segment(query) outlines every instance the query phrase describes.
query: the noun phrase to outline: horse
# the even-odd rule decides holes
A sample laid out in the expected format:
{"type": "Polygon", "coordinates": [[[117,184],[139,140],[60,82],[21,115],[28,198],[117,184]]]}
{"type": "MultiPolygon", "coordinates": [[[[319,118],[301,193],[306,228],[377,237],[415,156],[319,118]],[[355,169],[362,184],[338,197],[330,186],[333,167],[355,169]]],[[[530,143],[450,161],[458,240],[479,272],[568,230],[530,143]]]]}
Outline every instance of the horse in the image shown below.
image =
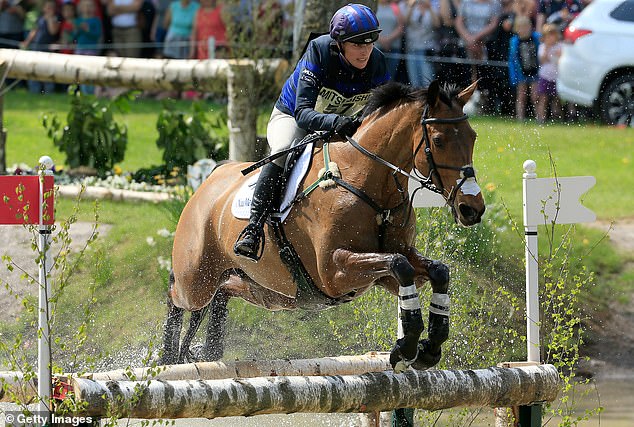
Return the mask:
{"type": "Polygon", "coordinates": [[[361,124],[352,138],[323,137],[315,143],[309,170],[300,187],[323,180],[324,173],[335,185],[318,187],[307,195],[296,199],[283,224],[269,222],[265,229],[265,247],[258,263],[235,255],[232,248],[247,220],[233,217],[230,207],[236,193],[250,176],[240,173],[252,163],[229,161],[217,167],[191,197],[181,214],[174,237],[168,299],[168,313],[164,328],[164,344],[160,361],[164,364],[181,363],[190,355],[190,344],[206,311],[211,310],[206,339],[199,358],[203,360],[220,360],[223,355],[228,299],[239,298],[268,310],[323,309],[354,300],[376,284],[399,298],[404,335],[395,342],[390,358],[393,367],[425,369],[439,363],[442,345],[449,333],[449,269],[443,262],[426,258],[415,249],[415,217],[407,191],[409,179],[444,196],[456,222],[467,227],[479,223],[485,210],[484,200],[476,181],[472,160],[476,135],[462,109],[476,89],[476,82],[461,91],[453,86],[441,86],[435,80],[425,89],[390,82],[374,90],[363,111],[361,124]],[[429,309],[428,338],[418,341],[424,329],[417,289],[427,281],[431,283],[432,297],[429,309]],[[180,343],[184,310],[191,311],[190,328],[180,343]],[[335,162],[338,170],[327,167],[335,162]]]}

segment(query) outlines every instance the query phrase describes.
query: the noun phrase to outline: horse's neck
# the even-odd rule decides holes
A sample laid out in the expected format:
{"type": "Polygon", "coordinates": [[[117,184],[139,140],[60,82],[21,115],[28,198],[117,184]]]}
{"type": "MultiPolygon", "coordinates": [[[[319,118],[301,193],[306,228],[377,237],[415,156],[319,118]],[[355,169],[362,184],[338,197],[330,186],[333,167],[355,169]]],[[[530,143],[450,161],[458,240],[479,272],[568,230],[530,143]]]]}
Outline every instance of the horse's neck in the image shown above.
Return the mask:
{"type": "Polygon", "coordinates": [[[411,103],[399,106],[387,113],[379,117],[368,126],[365,133],[359,138],[359,143],[364,147],[386,161],[407,172],[413,167],[413,158],[412,141],[416,138],[416,133],[420,128],[418,110],[411,103]]]}
{"type": "MultiPolygon", "coordinates": [[[[376,119],[359,134],[358,143],[367,150],[386,161],[406,172],[410,171],[413,166],[413,159],[412,142],[415,137],[415,133],[418,127],[409,119],[418,120],[417,116],[410,118],[411,114],[404,114],[404,106],[376,119]]],[[[401,197],[393,177],[393,169],[379,163],[347,144],[345,148],[349,170],[349,174],[354,176],[354,180],[386,207],[394,204],[401,197]]],[[[407,181],[403,175],[397,175],[401,187],[406,189],[407,181]]]]}

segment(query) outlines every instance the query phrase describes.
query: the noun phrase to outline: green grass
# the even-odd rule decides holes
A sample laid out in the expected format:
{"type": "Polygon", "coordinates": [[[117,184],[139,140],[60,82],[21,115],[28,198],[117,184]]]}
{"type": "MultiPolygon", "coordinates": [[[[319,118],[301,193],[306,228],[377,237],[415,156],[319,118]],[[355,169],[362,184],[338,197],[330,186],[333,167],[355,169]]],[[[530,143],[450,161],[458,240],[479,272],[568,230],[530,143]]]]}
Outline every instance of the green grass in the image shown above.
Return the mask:
{"type": "MultiPolygon", "coordinates": [[[[7,153],[7,166],[22,163],[30,165],[35,164],[41,155],[50,155],[56,163],[63,164],[65,160],[64,156],[47,136],[41,121],[44,114],[56,114],[64,121],[69,108],[69,100],[66,94],[33,95],[24,90],[13,90],[4,97],[4,124],[8,132],[7,153]]],[[[161,164],[162,151],[155,145],[159,134],[156,128],[158,115],[162,108],[161,102],[147,99],[138,99],[132,104],[130,114],[115,113],[116,120],[128,127],[128,144],[124,161],[120,165],[123,170],[133,171],[145,167],[161,164]]],[[[208,102],[210,114],[218,114],[226,108],[224,106],[208,102]]],[[[188,112],[192,102],[178,100],[177,105],[188,112]]]]}
{"type": "MultiPolygon", "coordinates": [[[[8,132],[7,153],[7,166],[22,163],[30,165],[36,163],[40,156],[46,154],[51,156],[58,163],[64,164],[64,156],[53,144],[47,136],[41,121],[44,114],[57,114],[64,120],[69,108],[68,95],[59,93],[44,95],[34,95],[25,90],[14,90],[4,96],[4,125],[8,132]]],[[[131,111],[126,114],[119,113],[115,115],[118,121],[128,126],[128,143],[125,160],[119,165],[125,170],[133,171],[142,168],[160,164],[162,152],[156,145],[158,134],[156,127],[158,115],[162,108],[161,101],[139,98],[131,106],[131,111]]],[[[271,106],[261,106],[257,125],[259,134],[265,134],[266,125],[271,106]]],[[[210,115],[219,115],[226,110],[226,106],[209,101],[205,101],[208,106],[210,115]]],[[[188,112],[192,101],[176,100],[176,105],[188,112]]]]}
{"type": "Polygon", "coordinates": [[[597,183],[584,197],[584,205],[596,212],[598,218],[607,220],[634,216],[634,158],[634,129],[624,129],[590,124],[537,126],[530,123],[523,124],[497,118],[475,118],[470,121],[478,134],[474,161],[481,185],[494,184],[501,198],[513,213],[521,219],[523,162],[528,159],[536,160],[538,177],[553,177],[548,153],[554,158],[557,176],[577,176],[588,175],[595,176],[597,183]]]}

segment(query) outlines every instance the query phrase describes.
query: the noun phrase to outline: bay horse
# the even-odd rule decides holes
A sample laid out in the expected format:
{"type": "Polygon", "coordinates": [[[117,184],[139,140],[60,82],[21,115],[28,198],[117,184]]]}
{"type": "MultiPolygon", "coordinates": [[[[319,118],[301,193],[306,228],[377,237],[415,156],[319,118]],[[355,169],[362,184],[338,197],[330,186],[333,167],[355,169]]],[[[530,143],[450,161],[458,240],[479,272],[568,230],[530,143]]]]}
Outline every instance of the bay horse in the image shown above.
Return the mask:
{"type": "Polygon", "coordinates": [[[173,266],[168,294],[168,316],[164,326],[164,346],[160,363],[182,363],[189,354],[190,344],[207,308],[211,311],[207,335],[201,356],[202,360],[219,360],[223,354],[228,299],[236,297],[269,310],[296,309],[322,309],[355,299],[376,284],[399,297],[404,336],[398,339],[391,354],[392,366],[426,369],[440,361],[442,343],[449,337],[449,270],[445,264],[423,257],[414,246],[416,224],[407,189],[409,179],[444,196],[457,222],[465,226],[478,224],[486,208],[475,178],[472,159],[476,135],[462,109],[476,89],[476,82],[461,91],[451,87],[442,87],[434,80],[426,90],[392,82],[375,89],[363,112],[361,125],[352,138],[317,142],[312,155],[312,163],[300,189],[320,180],[319,171],[332,162],[337,164],[340,177],[329,172],[336,185],[316,189],[296,202],[281,227],[268,224],[265,228],[266,246],[258,263],[235,255],[232,248],[247,220],[233,217],[231,207],[235,194],[249,177],[240,174],[250,163],[228,162],[216,168],[186,204],[176,228],[172,256],[173,266]],[[417,288],[429,280],[433,292],[429,311],[428,338],[418,341],[424,329],[417,288]],[[189,330],[180,343],[180,336],[184,310],[192,311],[189,330]],[[281,251],[279,246],[285,242],[290,246],[281,251]]]}

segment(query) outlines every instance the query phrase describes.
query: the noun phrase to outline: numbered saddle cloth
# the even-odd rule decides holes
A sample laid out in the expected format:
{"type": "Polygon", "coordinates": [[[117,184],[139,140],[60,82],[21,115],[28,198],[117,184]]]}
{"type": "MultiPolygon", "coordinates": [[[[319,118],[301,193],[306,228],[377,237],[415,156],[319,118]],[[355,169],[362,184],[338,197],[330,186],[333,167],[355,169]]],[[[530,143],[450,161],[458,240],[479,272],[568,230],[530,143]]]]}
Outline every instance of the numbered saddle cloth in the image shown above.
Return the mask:
{"type": "MultiPolygon", "coordinates": [[[[299,156],[288,177],[286,188],[280,204],[279,212],[271,215],[279,219],[280,223],[284,221],[288,215],[292,203],[304,178],[309,170],[314,144],[307,144],[304,148],[300,156],[299,156]]],[[[260,172],[248,178],[238,191],[235,196],[232,203],[232,214],[239,219],[249,219],[251,203],[256,183],[260,173],[260,172]]]]}

